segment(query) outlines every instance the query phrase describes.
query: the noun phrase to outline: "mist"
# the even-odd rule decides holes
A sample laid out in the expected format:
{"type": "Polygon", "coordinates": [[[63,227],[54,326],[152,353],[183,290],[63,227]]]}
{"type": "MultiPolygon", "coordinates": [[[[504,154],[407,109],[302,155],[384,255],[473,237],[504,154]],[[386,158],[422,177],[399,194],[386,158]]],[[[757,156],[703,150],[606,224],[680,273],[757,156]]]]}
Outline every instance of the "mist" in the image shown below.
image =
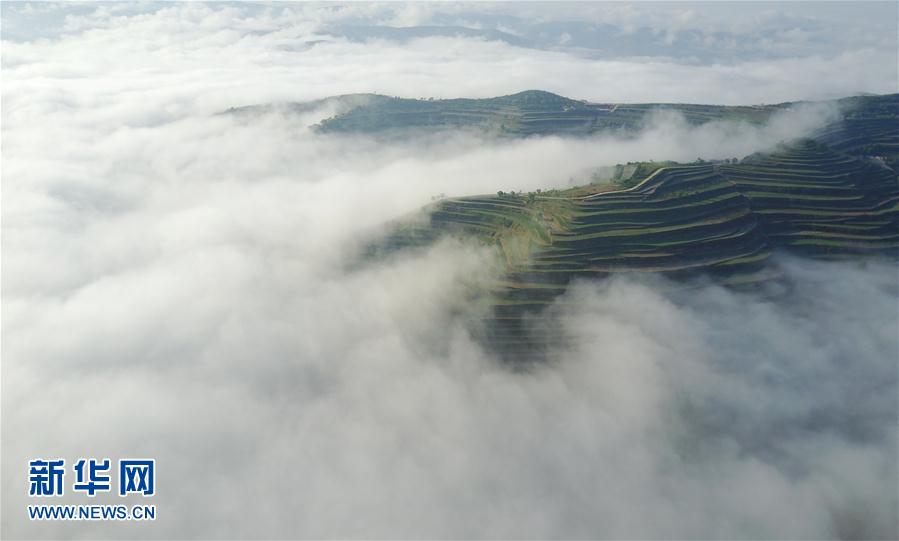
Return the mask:
{"type": "MultiPolygon", "coordinates": [[[[784,261],[789,292],[738,293],[708,285],[686,296],[679,285],[633,277],[576,285],[554,311],[569,340],[557,363],[521,373],[489,355],[470,335],[474,309],[465,299],[500,272],[490,250],[446,240],[430,250],[355,267],[349,265],[374,227],[423,206],[434,196],[567,186],[584,169],[636,159],[686,160],[744,155],[803,134],[831,118],[828,109],[787,111],[764,126],[718,123],[691,128],[677,115],[658,114],[637,136],[497,141],[468,133],[438,134],[411,142],[383,143],[369,137],[315,135],[309,128],[318,116],[194,117],[150,128],[118,129],[99,140],[72,132],[49,134],[67,141],[52,147],[67,168],[45,167],[43,153],[20,147],[4,165],[4,355],[17,363],[4,363],[4,430],[4,450],[4,487],[27,486],[24,465],[31,456],[151,454],[160,469],[159,519],[153,525],[28,523],[19,511],[26,492],[4,491],[4,535],[112,537],[703,537],[890,537],[896,530],[896,416],[895,389],[897,300],[894,269],[886,263],[861,265],[784,261]]],[[[29,134],[20,128],[3,142],[13,148],[29,134]]]]}
{"type": "MultiPolygon", "coordinates": [[[[171,256],[147,270],[103,278],[62,301],[6,301],[6,354],[30,361],[4,368],[7,433],[29,435],[3,441],[6,464],[23,463],[34,454],[74,456],[86,449],[122,456],[140,452],[158,458],[160,519],[151,525],[29,524],[14,513],[25,504],[24,490],[3,495],[8,536],[161,537],[481,537],[890,538],[896,531],[896,365],[897,297],[894,266],[782,261],[786,280],[760,292],[740,293],[707,285],[686,292],[683,285],[632,277],[576,285],[554,310],[568,342],[553,364],[520,372],[489,356],[468,334],[464,291],[489,277],[489,254],[447,242],[424,254],[379,264],[364,271],[317,276],[287,254],[251,257],[208,247],[189,256],[171,256]]],[[[4,470],[5,487],[27,486],[24,467],[4,470]]]]}
{"type": "MultiPolygon", "coordinates": [[[[858,58],[882,59],[896,54],[855,49],[835,57],[756,59],[739,66],[691,65],[663,59],[601,59],[464,38],[428,38],[409,44],[335,42],[309,46],[307,57],[286,46],[314,38],[320,29],[302,16],[286,28],[279,17],[241,18],[238,8],[175,4],[147,14],[109,6],[67,19],[59,35],[3,41],[2,174],[2,538],[797,538],[896,538],[897,527],[897,333],[899,309],[895,261],[819,262],[779,255],[773,263],[783,277],[754,289],[739,290],[642,274],[575,283],[548,311],[567,339],[548,364],[519,369],[492,356],[473,336],[472,322],[482,315],[468,297],[502,273],[491,248],[446,238],[428,249],[356,265],[361,247],[382,224],[415,211],[440,194],[450,196],[569,187],[597,168],[638,160],[692,160],[741,157],[807,134],[834,119],[835,110],[813,104],[786,110],[762,126],[720,121],[692,127],[680,115],[658,112],[637,134],[498,140],[472,132],[437,132],[409,140],[317,133],[310,127],[334,111],[294,116],[276,111],[252,117],[218,114],[231,107],[373,90],[412,97],[490,96],[538,87],[585,99],[756,103],[842,92],[854,84],[879,92],[891,81],[858,58]],[[28,460],[55,457],[156,457],[158,519],[153,523],[29,522],[28,460]],[[584,73],[602,73],[606,86],[584,73]]],[[[117,502],[100,494],[92,503],[117,502]]]]}

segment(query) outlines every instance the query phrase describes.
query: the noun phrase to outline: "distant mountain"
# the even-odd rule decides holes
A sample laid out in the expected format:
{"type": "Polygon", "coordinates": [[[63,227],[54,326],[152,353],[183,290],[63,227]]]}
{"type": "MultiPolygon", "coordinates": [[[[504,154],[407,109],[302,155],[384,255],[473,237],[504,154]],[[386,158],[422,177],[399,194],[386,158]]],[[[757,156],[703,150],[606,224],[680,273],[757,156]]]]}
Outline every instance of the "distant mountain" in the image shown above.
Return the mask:
{"type": "MultiPolygon", "coordinates": [[[[644,162],[618,166],[613,183],[527,193],[501,193],[441,200],[425,209],[425,218],[393,224],[388,233],[368,246],[368,257],[423,247],[448,234],[492,246],[507,269],[503,278],[481,298],[489,312],[485,342],[517,360],[538,354],[556,335],[545,325],[531,325],[574,279],[603,277],[615,273],[653,272],[675,277],[706,275],[723,284],[748,284],[772,278],[771,255],[779,251],[817,258],[884,257],[896,259],[899,248],[899,94],[883,96],[860,96],[835,100],[842,116],[808,138],[782,145],[777,151],[732,160],[686,164],[644,162]]],[[[692,124],[731,119],[761,124],[790,104],[733,107],[683,104],[595,104],[533,90],[489,99],[416,100],[368,94],[341,96],[313,103],[279,105],[287,110],[308,111],[329,103],[341,111],[317,125],[319,132],[411,135],[419,130],[474,129],[504,137],[555,135],[577,137],[610,130],[628,133],[641,129],[648,113],[660,109],[677,110],[692,124]]],[[[258,106],[231,110],[231,114],[255,115],[262,109],[258,106]]]]}
{"type": "MultiPolygon", "coordinates": [[[[235,114],[251,114],[277,107],[296,112],[310,111],[328,104],[334,105],[339,112],[316,127],[321,132],[346,133],[401,133],[414,130],[471,129],[502,137],[524,137],[538,135],[582,136],[607,131],[634,132],[643,127],[648,115],[654,111],[669,110],[681,113],[689,123],[700,124],[714,120],[737,120],[758,124],[764,123],[774,114],[798,103],[784,103],[771,105],[731,106],[659,103],[637,104],[591,103],[537,90],[530,90],[511,95],[481,99],[412,99],[370,94],[360,94],[339,96],[313,102],[241,107],[228,111],[235,114]]],[[[858,96],[833,101],[842,112],[843,117],[812,137],[850,154],[882,156],[886,164],[897,167],[899,159],[899,94],[858,96]]]]}
{"type": "MultiPolygon", "coordinates": [[[[382,132],[390,130],[430,129],[434,130],[463,128],[480,130],[502,136],[519,137],[534,135],[586,135],[612,129],[639,129],[647,113],[660,109],[670,109],[684,114],[689,123],[699,123],[719,119],[744,120],[755,123],[764,122],[773,112],[792,104],[753,106],[729,106],[674,104],[601,104],[572,99],[541,90],[529,90],[510,95],[481,99],[411,99],[371,94],[363,94],[339,96],[313,102],[282,104],[276,106],[301,111],[310,110],[328,103],[343,105],[342,112],[322,122],[317,128],[323,132],[382,132]]],[[[263,111],[276,105],[236,107],[228,112],[244,114],[263,111]]]]}

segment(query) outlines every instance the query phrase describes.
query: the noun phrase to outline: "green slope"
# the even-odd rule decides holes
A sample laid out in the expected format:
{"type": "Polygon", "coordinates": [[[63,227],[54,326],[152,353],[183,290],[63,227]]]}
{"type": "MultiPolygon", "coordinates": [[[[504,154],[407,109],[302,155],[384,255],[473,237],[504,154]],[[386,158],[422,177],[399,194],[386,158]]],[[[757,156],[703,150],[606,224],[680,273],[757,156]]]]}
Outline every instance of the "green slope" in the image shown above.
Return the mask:
{"type": "Polygon", "coordinates": [[[486,324],[486,340],[504,354],[521,360],[536,355],[552,334],[544,325],[528,326],[524,313],[537,314],[563,292],[573,279],[601,277],[620,272],[656,272],[678,277],[706,274],[723,283],[746,283],[769,278],[766,261],[778,250],[819,258],[857,257],[861,254],[895,258],[899,245],[899,185],[894,171],[805,139],[768,154],[751,156],[738,164],[699,164],[660,167],[634,187],[597,194],[576,190],[537,194],[476,196],[445,200],[432,205],[428,222],[398,228],[381,243],[380,249],[396,250],[426,244],[445,234],[477,239],[495,247],[506,263],[506,273],[485,297],[492,315],[486,324]]]}
{"type": "MultiPolygon", "coordinates": [[[[858,96],[829,102],[840,112],[835,120],[806,139],[763,155],[753,155],[735,163],[662,164],[649,162],[618,167],[618,190],[592,186],[523,195],[502,194],[456,198],[433,204],[426,221],[401,224],[369,249],[374,254],[427,245],[443,235],[457,235],[496,247],[506,272],[481,298],[491,314],[483,329],[485,341],[514,360],[532,357],[559,335],[539,314],[576,278],[600,277],[623,272],[654,272],[676,277],[705,274],[722,283],[745,284],[770,278],[769,257],[778,250],[819,258],[841,258],[873,255],[896,258],[899,241],[899,191],[896,174],[899,169],[899,94],[880,96],[858,96]]],[[[796,103],[738,107],[682,104],[600,104],[584,102],[541,91],[528,91],[489,99],[414,100],[369,94],[340,96],[311,103],[248,107],[230,110],[229,114],[251,115],[269,109],[303,114],[327,106],[338,112],[315,127],[320,132],[412,135],[424,130],[467,129],[503,137],[558,135],[577,137],[608,131],[630,133],[640,129],[653,110],[677,111],[693,124],[726,119],[759,124],[796,103]]]]}
{"type": "MultiPolygon", "coordinates": [[[[584,136],[601,132],[635,132],[643,126],[648,115],[658,110],[679,112],[691,125],[712,121],[731,120],[759,124],[769,119],[772,114],[795,106],[800,102],[769,105],[733,106],[658,103],[638,104],[589,103],[537,90],[531,90],[511,95],[484,99],[410,99],[372,94],[357,94],[337,96],[311,102],[258,105],[228,109],[225,114],[248,116],[273,110],[301,115],[327,107],[336,111],[335,115],[320,122],[315,128],[322,133],[368,133],[408,135],[419,130],[467,129],[502,137],[522,137],[546,135],[584,136]]],[[[899,94],[878,96],[857,96],[828,102],[839,111],[838,118],[810,136],[839,151],[856,156],[874,156],[893,169],[899,168],[899,94]]]]}
{"type": "Polygon", "coordinates": [[[837,150],[856,156],[880,156],[886,164],[895,170],[899,170],[899,93],[885,96],[862,96],[842,99],[838,103],[843,113],[840,119],[819,130],[813,137],[837,150]]]}
{"type": "MultiPolygon", "coordinates": [[[[716,120],[737,120],[752,123],[763,123],[774,113],[796,105],[801,102],[793,102],[769,105],[725,106],[694,104],[653,103],[640,104],[594,103],[571,99],[544,91],[530,90],[506,96],[480,99],[412,99],[371,94],[357,94],[338,96],[311,102],[259,105],[228,109],[227,114],[251,114],[275,109],[290,112],[303,113],[332,105],[338,113],[318,124],[317,129],[323,132],[354,133],[368,133],[398,130],[470,128],[515,137],[535,135],[584,135],[609,130],[631,130],[640,128],[649,113],[660,110],[679,111],[691,125],[716,120]]],[[[840,119],[827,126],[816,137],[842,151],[877,150],[874,145],[884,145],[889,149],[895,149],[899,132],[899,94],[879,96],[859,96],[830,101],[840,112],[840,119]]]]}
{"type": "Polygon", "coordinates": [[[761,122],[786,105],[728,107],[724,106],[669,104],[599,104],[570,99],[547,92],[532,90],[511,95],[484,99],[462,99],[422,100],[380,96],[372,98],[364,105],[350,107],[347,111],[321,122],[319,129],[324,132],[378,132],[390,130],[466,128],[481,130],[499,135],[518,137],[534,135],[584,135],[609,130],[635,130],[641,126],[647,114],[654,110],[674,110],[684,114],[688,122],[697,124],[717,119],[743,120],[755,123],[761,122]]]}

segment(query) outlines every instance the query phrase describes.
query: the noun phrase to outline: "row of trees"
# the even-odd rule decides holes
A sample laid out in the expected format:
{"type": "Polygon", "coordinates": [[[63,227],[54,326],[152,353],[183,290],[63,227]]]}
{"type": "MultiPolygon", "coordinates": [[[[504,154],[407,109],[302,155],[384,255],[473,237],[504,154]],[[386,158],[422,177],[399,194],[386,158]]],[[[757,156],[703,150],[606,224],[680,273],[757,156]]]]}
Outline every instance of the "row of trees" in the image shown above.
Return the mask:
{"type": "Polygon", "coordinates": [[[501,190],[497,192],[497,196],[501,198],[508,198],[513,199],[517,198],[525,200],[527,204],[532,204],[536,202],[537,197],[543,194],[555,194],[558,190],[550,190],[543,192],[540,188],[535,191],[526,193],[520,190],[517,192],[513,191],[507,192],[501,190]]]}

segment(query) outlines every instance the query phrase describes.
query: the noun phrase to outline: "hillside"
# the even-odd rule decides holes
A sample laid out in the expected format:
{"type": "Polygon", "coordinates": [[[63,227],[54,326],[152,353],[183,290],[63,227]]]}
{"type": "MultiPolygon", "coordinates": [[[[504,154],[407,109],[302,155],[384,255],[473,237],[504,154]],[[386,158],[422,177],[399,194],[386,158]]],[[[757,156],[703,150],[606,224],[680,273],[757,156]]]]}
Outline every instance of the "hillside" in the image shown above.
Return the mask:
{"type": "Polygon", "coordinates": [[[823,128],[813,135],[818,140],[840,151],[859,156],[880,156],[884,162],[895,170],[899,170],[899,93],[885,96],[863,96],[847,98],[838,101],[843,117],[823,128]]]}
{"type": "MultiPolygon", "coordinates": [[[[307,102],[247,106],[228,109],[227,114],[251,115],[275,109],[300,114],[331,106],[338,112],[316,125],[315,129],[323,133],[397,133],[401,135],[420,130],[468,129],[503,137],[519,137],[557,135],[578,137],[604,132],[632,133],[643,127],[648,115],[656,111],[674,111],[683,115],[687,122],[695,125],[718,120],[734,120],[757,124],[765,122],[776,112],[785,110],[801,102],[792,102],[770,105],[731,106],[660,103],[635,104],[591,103],[537,90],[530,90],[511,95],[481,99],[411,99],[371,94],[351,94],[307,102]]],[[[812,134],[813,138],[843,152],[857,156],[876,156],[895,169],[899,162],[899,94],[878,96],[858,96],[829,101],[839,112],[838,119],[812,134]]]]}
{"type": "Polygon", "coordinates": [[[756,123],[765,121],[772,113],[786,105],[754,106],[728,106],[673,104],[600,104],[575,100],[544,91],[530,90],[511,95],[484,99],[409,99],[381,96],[375,97],[363,105],[350,108],[345,112],[323,121],[318,128],[324,132],[377,132],[389,130],[466,128],[482,130],[502,136],[521,137],[536,135],[586,135],[606,130],[635,130],[641,127],[646,115],[655,110],[674,110],[683,114],[688,122],[697,124],[716,119],[736,119],[756,123]]]}
{"type": "Polygon", "coordinates": [[[899,244],[899,188],[895,172],[870,161],[845,154],[813,140],[801,140],[767,154],[750,156],[738,163],[710,163],[661,166],[633,187],[584,195],[582,189],[524,194],[501,194],[447,199],[432,205],[425,223],[399,225],[372,250],[380,253],[425,245],[444,235],[462,236],[496,247],[506,266],[505,275],[482,300],[490,305],[487,341],[500,351],[520,359],[535,354],[553,331],[529,322],[562,293],[573,279],[602,277],[619,272],[656,272],[677,278],[704,274],[724,284],[746,284],[772,277],[766,262],[777,251],[830,259],[872,255],[895,258],[899,244]]]}
{"type": "MultiPolygon", "coordinates": [[[[805,139],[781,146],[776,151],[723,162],[686,164],[641,162],[615,167],[612,183],[526,194],[502,193],[442,200],[427,208],[426,219],[394,224],[388,234],[370,245],[367,254],[375,256],[427,245],[448,234],[495,247],[505,272],[489,291],[478,293],[488,315],[484,342],[515,359],[527,359],[558,336],[539,315],[574,279],[602,277],[621,272],[658,273],[677,278],[704,275],[724,284],[743,285],[769,279],[776,270],[767,262],[779,251],[817,258],[835,259],[868,255],[895,258],[899,247],[899,189],[896,172],[899,162],[899,95],[859,96],[830,101],[839,117],[805,139]]],[[[738,107],[682,104],[596,104],[534,90],[487,99],[408,99],[369,94],[338,96],[317,102],[246,107],[228,111],[233,114],[252,115],[265,108],[280,107],[282,111],[306,113],[326,105],[338,112],[314,127],[320,133],[362,133],[406,137],[424,130],[467,129],[501,137],[557,136],[578,137],[609,131],[626,135],[640,130],[653,110],[673,110],[693,124],[725,119],[760,124],[795,103],[738,107]]]]}

